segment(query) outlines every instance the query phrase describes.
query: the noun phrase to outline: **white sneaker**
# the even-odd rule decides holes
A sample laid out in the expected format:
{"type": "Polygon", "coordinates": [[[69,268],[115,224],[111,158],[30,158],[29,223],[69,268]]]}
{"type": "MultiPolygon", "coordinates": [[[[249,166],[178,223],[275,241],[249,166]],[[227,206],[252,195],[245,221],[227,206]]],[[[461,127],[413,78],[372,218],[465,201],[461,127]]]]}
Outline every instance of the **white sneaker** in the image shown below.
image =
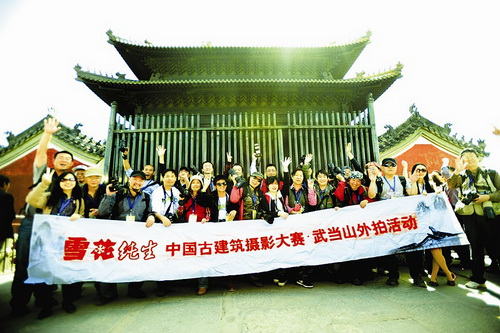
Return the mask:
{"type": "Polygon", "coordinates": [[[481,284],[474,281],[470,281],[465,284],[465,286],[468,288],[473,289],[486,288],[485,282],[481,284]]]}

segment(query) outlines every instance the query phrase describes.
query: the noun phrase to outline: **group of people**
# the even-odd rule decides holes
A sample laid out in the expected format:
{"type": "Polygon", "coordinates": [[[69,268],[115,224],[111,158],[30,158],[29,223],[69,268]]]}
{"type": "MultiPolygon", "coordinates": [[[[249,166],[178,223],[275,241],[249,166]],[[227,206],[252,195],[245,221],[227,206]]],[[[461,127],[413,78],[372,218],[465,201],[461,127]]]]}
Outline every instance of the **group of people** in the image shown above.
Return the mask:
{"type": "MultiPolygon", "coordinates": [[[[219,174],[215,174],[213,165],[209,160],[203,163],[198,174],[186,166],[176,170],[164,166],[165,147],[157,146],[160,170],[148,163],[141,171],[131,168],[128,147],[121,152],[123,164],[128,180],[125,185],[113,181],[103,184],[104,171],[94,167],[85,168],[80,165],[73,169],[73,155],[67,151],[56,152],[52,169],[47,168],[47,148],[53,134],[59,130],[57,119],[47,118],[44,125],[44,131],[35,157],[34,168],[34,187],[27,197],[26,213],[18,232],[16,270],[12,286],[12,314],[18,317],[29,312],[27,305],[33,292],[41,310],[37,317],[42,319],[52,315],[52,307],[58,303],[52,296],[53,286],[42,284],[26,284],[30,239],[34,213],[68,216],[70,221],[82,218],[97,218],[141,222],[149,229],[155,222],[169,228],[174,223],[193,222],[203,223],[243,220],[258,220],[272,224],[275,218],[287,219],[290,214],[302,214],[316,210],[335,209],[353,205],[363,208],[374,201],[395,199],[399,197],[445,191],[453,205],[471,243],[472,257],[468,246],[455,249],[463,265],[471,265],[472,277],[466,285],[471,288],[485,287],[484,268],[484,247],[493,261],[500,258],[499,246],[493,239],[499,235],[500,217],[500,177],[497,172],[480,167],[477,153],[471,149],[464,150],[453,169],[445,159],[441,170],[430,173],[425,164],[417,163],[409,170],[406,161],[401,162],[402,172],[398,174],[398,162],[393,158],[385,158],[379,163],[372,161],[361,165],[352,154],[351,143],[345,147],[351,165],[340,169],[332,166],[313,172],[311,164],[314,155],[308,154],[292,169],[292,159],[286,158],[281,162],[282,176],[275,164],[267,164],[262,173],[258,169],[258,157],[254,156],[247,177],[242,165],[235,163],[230,153],[226,153],[226,168],[219,174]],[[469,193],[476,193],[468,203],[469,193]]],[[[395,254],[380,257],[340,263],[329,267],[337,283],[347,281],[360,286],[375,268],[388,272],[387,286],[397,286],[399,277],[398,259],[395,254]]],[[[454,286],[456,275],[448,269],[447,251],[432,248],[426,256],[422,251],[406,252],[405,256],[414,285],[426,288],[426,268],[430,275],[428,285],[439,286],[438,275],[440,270],[445,274],[447,285],[454,286]]],[[[283,286],[291,279],[304,288],[312,288],[314,267],[305,266],[291,269],[280,269],[271,273],[277,286],[283,286]]],[[[62,285],[62,307],[68,314],[76,311],[75,302],[81,294],[82,282],[69,285],[62,285]]],[[[95,283],[99,299],[97,305],[105,305],[118,297],[116,283],[95,283]]],[[[128,283],[128,296],[134,298],[146,298],[141,282],[128,283]]],[[[207,291],[209,282],[207,277],[198,279],[197,295],[204,295],[207,291]]],[[[250,275],[250,280],[257,286],[263,286],[265,276],[260,273],[250,275]]],[[[166,281],[158,281],[156,295],[160,297],[166,294],[166,281]]],[[[228,291],[235,291],[234,281],[228,277],[228,291]]]]}

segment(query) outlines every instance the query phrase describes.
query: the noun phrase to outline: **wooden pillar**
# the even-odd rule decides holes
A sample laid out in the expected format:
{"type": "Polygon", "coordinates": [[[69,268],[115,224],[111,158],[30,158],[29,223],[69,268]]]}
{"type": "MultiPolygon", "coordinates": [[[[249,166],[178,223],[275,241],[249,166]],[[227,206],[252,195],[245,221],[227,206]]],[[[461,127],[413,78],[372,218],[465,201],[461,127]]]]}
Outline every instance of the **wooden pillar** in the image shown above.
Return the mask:
{"type": "Polygon", "coordinates": [[[111,104],[110,115],[108,129],[108,136],[106,141],[106,145],[104,163],[104,167],[103,165],[105,178],[107,181],[108,174],[111,170],[110,171],[111,160],[113,152],[114,142],[114,131],[116,122],[117,106],[117,102],[113,101],[111,104]]]}
{"type": "Polygon", "coordinates": [[[379,150],[378,137],[376,133],[375,117],[374,112],[374,106],[373,108],[374,101],[373,96],[370,92],[367,97],[367,104],[369,119],[369,124],[371,128],[371,139],[373,146],[373,160],[379,162],[380,162],[379,150]]]}

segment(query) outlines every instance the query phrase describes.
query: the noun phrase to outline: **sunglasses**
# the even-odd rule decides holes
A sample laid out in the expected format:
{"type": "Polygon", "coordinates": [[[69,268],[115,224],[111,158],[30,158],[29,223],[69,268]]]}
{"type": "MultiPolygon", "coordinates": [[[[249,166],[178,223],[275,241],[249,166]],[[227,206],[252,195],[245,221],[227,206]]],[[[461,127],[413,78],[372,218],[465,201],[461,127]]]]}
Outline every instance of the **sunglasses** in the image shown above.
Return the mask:
{"type": "Polygon", "coordinates": [[[68,182],[76,182],[76,180],[74,179],[62,179],[59,181],[63,183],[68,182]]]}
{"type": "Polygon", "coordinates": [[[393,163],[386,163],[382,165],[385,167],[394,167],[397,165],[393,163]]]}
{"type": "Polygon", "coordinates": [[[414,170],[417,172],[427,172],[427,169],[417,168],[414,170]]]}
{"type": "Polygon", "coordinates": [[[221,182],[223,183],[216,183],[217,186],[225,186],[228,184],[225,182],[221,182]]]}

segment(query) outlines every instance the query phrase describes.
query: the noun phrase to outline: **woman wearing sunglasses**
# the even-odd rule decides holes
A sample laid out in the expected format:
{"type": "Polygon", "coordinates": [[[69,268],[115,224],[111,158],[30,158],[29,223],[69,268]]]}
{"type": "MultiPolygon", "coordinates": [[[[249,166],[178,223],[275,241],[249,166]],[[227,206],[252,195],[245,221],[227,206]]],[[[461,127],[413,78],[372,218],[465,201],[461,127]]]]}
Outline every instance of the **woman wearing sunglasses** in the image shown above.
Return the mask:
{"type": "MultiPolygon", "coordinates": [[[[69,217],[69,221],[74,221],[80,218],[84,215],[85,207],[82,197],[82,192],[81,187],[77,185],[77,180],[75,174],[71,172],[64,172],[56,178],[50,192],[46,192],[52,182],[53,170],[48,169],[46,173],[42,176],[41,182],[27,195],[26,202],[34,207],[42,209],[44,214],[56,215],[69,217]]],[[[77,310],[73,302],[77,298],[83,283],[79,282],[67,285],[62,285],[62,298],[63,296],[62,306],[65,312],[72,313],[77,310]]],[[[52,314],[52,297],[50,288],[44,288],[48,290],[43,293],[44,304],[41,311],[38,315],[39,320],[45,318],[52,314]]]]}
{"type": "MultiPolygon", "coordinates": [[[[410,195],[426,194],[436,192],[429,181],[429,177],[427,168],[424,164],[418,163],[412,167],[411,174],[412,187],[410,191],[410,195]]],[[[438,286],[437,275],[440,267],[446,275],[447,279],[447,285],[454,286],[456,277],[448,268],[441,248],[429,249],[432,255],[432,267],[429,285],[434,286],[438,286]]]]}

